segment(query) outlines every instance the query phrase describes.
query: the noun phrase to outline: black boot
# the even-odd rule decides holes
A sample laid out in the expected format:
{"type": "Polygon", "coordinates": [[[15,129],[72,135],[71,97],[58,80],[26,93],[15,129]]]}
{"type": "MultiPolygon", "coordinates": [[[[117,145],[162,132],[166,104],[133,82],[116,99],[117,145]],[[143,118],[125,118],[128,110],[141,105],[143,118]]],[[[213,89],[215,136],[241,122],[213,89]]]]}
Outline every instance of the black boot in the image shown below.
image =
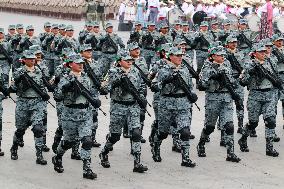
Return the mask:
{"type": "Polygon", "coordinates": [[[51,149],[46,146],[46,132],[45,135],[43,137],[43,142],[42,151],[45,152],[49,152],[50,150],[51,149]]]}
{"type": "Polygon", "coordinates": [[[250,131],[250,137],[257,137],[256,130],[254,129],[250,131]]]}
{"type": "Polygon", "coordinates": [[[76,143],[72,148],[71,159],[76,160],[81,160],[81,157],[79,152],[79,148],[80,142],[76,141],[76,143]]]}
{"type": "Polygon", "coordinates": [[[59,173],[63,173],[64,171],[64,169],[62,163],[62,156],[57,155],[53,157],[52,158],[52,162],[54,165],[54,170],[59,173]]]}
{"type": "Polygon", "coordinates": [[[233,135],[229,135],[225,134],[226,135],[225,137],[227,152],[227,156],[226,161],[236,162],[237,163],[242,160],[236,156],[234,152],[234,142],[233,135]]]}
{"type": "Polygon", "coordinates": [[[199,158],[200,157],[206,157],[205,146],[205,141],[204,140],[200,140],[197,146],[197,150],[199,158]]]}
{"type": "Polygon", "coordinates": [[[278,157],[279,155],[279,154],[273,147],[273,138],[266,138],[266,154],[267,156],[278,157]]]}
{"type": "Polygon", "coordinates": [[[154,142],[152,148],[151,147],[152,157],[155,162],[161,162],[162,160],[161,156],[160,155],[160,147],[161,143],[159,142],[154,142]]]}
{"type": "Polygon", "coordinates": [[[249,152],[249,149],[247,145],[247,138],[243,136],[238,140],[239,147],[240,145],[240,150],[243,152],[249,152]]]}
{"type": "Polygon", "coordinates": [[[220,146],[221,146],[225,147],[226,146],[224,137],[225,133],[225,131],[223,130],[221,130],[221,135],[220,146]]]}
{"type": "Polygon", "coordinates": [[[154,142],[154,137],[157,131],[158,124],[157,120],[155,120],[152,125],[151,129],[151,133],[149,137],[149,141],[151,148],[153,146],[154,142]]]}
{"type": "Polygon", "coordinates": [[[190,167],[192,168],[196,166],[196,163],[191,160],[190,161],[189,154],[189,145],[187,146],[182,146],[182,153],[181,151],[182,155],[182,161],[181,166],[190,167]]]}
{"type": "Polygon", "coordinates": [[[18,151],[18,145],[14,142],[10,150],[11,154],[11,159],[13,160],[17,160],[18,158],[17,149],[18,151]]]}
{"type": "Polygon", "coordinates": [[[100,161],[101,159],[101,165],[105,168],[110,168],[110,164],[108,159],[108,155],[109,149],[105,146],[103,150],[99,155],[100,161]]]}
{"type": "Polygon", "coordinates": [[[134,165],[133,172],[142,173],[143,173],[148,170],[147,166],[144,166],[144,165],[140,163],[140,158],[141,154],[139,153],[135,153],[133,154],[134,158],[134,165]]]}
{"type": "Polygon", "coordinates": [[[63,133],[62,128],[58,127],[55,133],[53,145],[52,143],[52,149],[55,154],[57,153],[57,149],[62,137],[62,131],[63,133]]]}
{"type": "Polygon", "coordinates": [[[36,164],[44,165],[48,164],[47,163],[46,159],[45,161],[42,155],[42,147],[36,146],[36,155],[37,157],[36,164]]]}
{"type": "Polygon", "coordinates": [[[96,141],[96,130],[92,130],[92,137],[93,143],[92,141],[92,146],[98,148],[102,145],[96,141]]]}
{"type": "Polygon", "coordinates": [[[97,174],[95,172],[94,174],[90,166],[91,160],[89,159],[85,160],[83,160],[83,178],[89,179],[93,180],[93,179],[97,178],[97,174]]]}
{"type": "Polygon", "coordinates": [[[241,161],[242,160],[233,153],[229,154],[227,154],[226,162],[227,161],[236,162],[237,163],[241,161]]]}
{"type": "Polygon", "coordinates": [[[195,139],[195,135],[194,135],[190,133],[189,139],[195,139]]]}
{"type": "Polygon", "coordinates": [[[17,141],[18,145],[18,146],[23,147],[24,147],[24,143],[23,136],[22,136],[16,140],[19,140],[17,141]]]}
{"type": "Polygon", "coordinates": [[[1,149],[1,139],[0,141],[0,156],[4,156],[4,153],[1,149]]]}
{"type": "Polygon", "coordinates": [[[146,141],[141,134],[141,143],[146,143],[146,141]]]}

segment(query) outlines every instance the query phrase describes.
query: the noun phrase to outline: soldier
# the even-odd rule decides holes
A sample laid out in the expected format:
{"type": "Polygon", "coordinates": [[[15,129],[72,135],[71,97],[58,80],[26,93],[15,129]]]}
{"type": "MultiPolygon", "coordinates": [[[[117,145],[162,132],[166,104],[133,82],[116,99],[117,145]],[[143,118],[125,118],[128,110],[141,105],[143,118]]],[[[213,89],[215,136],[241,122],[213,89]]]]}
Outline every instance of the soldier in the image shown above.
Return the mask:
{"type": "Polygon", "coordinates": [[[101,32],[100,33],[100,28],[98,23],[97,22],[93,22],[93,31],[89,33],[86,37],[85,41],[83,42],[86,44],[91,44],[93,51],[93,59],[96,61],[98,61],[102,55],[101,48],[99,45],[99,43],[103,36],[101,32]]]}
{"type": "Polygon", "coordinates": [[[108,154],[110,150],[115,143],[120,140],[122,129],[125,124],[127,124],[131,134],[131,145],[132,153],[134,157],[134,165],[133,172],[143,173],[149,169],[140,162],[141,150],[141,135],[140,112],[141,108],[146,108],[147,102],[143,95],[144,90],[143,86],[143,82],[140,75],[138,70],[134,68],[132,64],[133,58],[126,53],[121,52],[117,61],[117,66],[112,68],[109,73],[109,81],[111,94],[110,95],[111,99],[110,110],[110,120],[109,133],[107,136],[107,140],[105,145],[99,156],[101,160],[101,165],[105,168],[109,168],[110,164],[108,160],[108,154]],[[142,104],[138,103],[141,102],[142,104]]]}
{"type": "Polygon", "coordinates": [[[129,41],[128,39],[127,44],[133,43],[134,42],[138,43],[141,48],[142,33],[143,33],[142,29],[142,25],[141,22],[137,21],[135,21],[134,26],[134,31],[131,31],[130,34],[129,41]]]}
{"type": "Polygon", "coordinates": [[[158,72],[154,80],[152,85],[156,86],[155,88],[160,91],[160,95],[158,115],[158,130],[155,135],[153,144],[152,149],[152,157],[155,162],[161,162],[162,160],[160,153],[160,146],[163,140],[167,138],[171,126],[174,125],[180,135],[181,142],[181,146],[182,160],[181,166],[190,167],[195,167],[196,165],[189,157],[189,150],[190,146],[189,142],[190,130],[191,119],[192,117],[191,113],[192,103],[195,103],[197,99],[197,95],[192,91],[193,87],[191,76],[187,69],[182,63],[182,57],[184,54],[181,49],[176,47],[172,47],[169,51],[169,59],[166,64],[158,72]]]}
{"type": "Polygon", "coordinates": [[[4,30],[3,28],[0,28],[0,55],[1,79],[3,83],[7,86],[8,86],[9,80],[9,72],[11,67],[12,61],[12,50],[11,45],[6,39],[5,41],[4,30]]]}
{"type": "Polygon", "coordinates": [[[11,39],[16,33],[16,26],[14,25],[9,25],[8,28],[8,33],[5,37],[6,41],[8,41],[8,43],[11,39]]]}
{"type": "Polygon", "coordinates": [[[208,22],[204,21],[200,23],[200,31],[196,32],[195,35],[192,46],[192,48],[196,50],[197,71],[199,74],[204,63],[205,59],[207,59],[208,55],[208,49],[211,43],[214,42],[214,38],[212,34],[208,30],[208,22]]]}
{"type": "Polygon", "coordinates": [[[218,20],[214,19],[216,20],[213,20],[210,22],[211,26],[210,31],[212,34],[216,42],[217,39],[218,41],[219,36],[218,36],[220,33],[219,24],[218,20]]]}
{"type": "Polygon", "coordinates": [[[181,23],[180,20],[176,20],[173,25],[173,26],[170,31],[170,35],[172,36],[173,42],[177,36],[178,38],[182,33],[181,23]]]}
{"type": "Polygon", "coordinates": [[[238,24],[239,29],[237,39],[238,37],[238,48],[246,54],[244,55],[248,55],[249,51],[250,53],[250,49],[252,46],[252,42],[254,41],[253,37],[253,33],[252,32],[248,27],[248,21],[245,19],[240,19],[239,22],[239,26],[238,24]]]}
{"type": "Polygon", "coordinates": [[[73,37],[74,33],[74,27],[72,25],[68,25],[67,27],[66,25],[66,36],[62,36],[62,37],[58,43],[56,48],[57,54],[59,54],[61,53],[63,48],[68,48],[68,47],[73,49],[76,52],[80,51],[79,50],[79,44],[78,40],[77,40],[73,37]]]}
{"type": "Polygon", "coordinates": [[[224,45],[226,41],[226,40],[229,35],[233,34],[232,25],[230,20],[229,19],[225,19],[227,20],[224,20],[222,26],[223,24],[223,30],[220,30],[219,34],[218,32],[218,40],[222,42],[224,45]]]}
{"type": "Polygon", "coordinates": [[[12,37],[10,41],[12,49],[14,50],[13,63],[14,61],[13,65],[16,67],[17,67],[21,66],[21,62],[20,64],[19,60],[21,57],[22,51],[20,49],[19,44],[21,40],[24,35],[24,31],[23,27],[24,28],[23,24],[17,24],[16,27],[17,34],[12,37]]]}
{"type": "Polygon", "coordinates": [[[159,33],[156,37],[155,41],[155,45],[156,49],[159,49],[162,44],[168,43],[172,43],[173,41],[173,37],[169,32],[169,27],[166,22],[161,22],[159,25],[159,33]]]}
{"type": "Polygon", "coordinates": [[[50,22],[46,22],[45,24],[44,22],[44,32],[39,34],[39,36],[38,36],[41,42],[43,42],[46,36],[48,36],[50,34],[52,25],[51,24],[50,22]]]}
{"type": "Polygon", "coordinates": [[[155,48],[155,42],[154,44],[157,35],[158,35],[155,29],[156,29],[155,23],[149,22],[147,24],[147,31],[143,32],[142,37],[141,43],[142,45],[142,54],[145,59],[149,69],[152,60],[150,60],[154,57],[156,49],[155,48]]]}
{"type": "Polygon", "coordinates": [[[59,32],[62,37],[64,37],[66,34],[66,25],[64,24],[59,24],[58,28],[59,26],[59,32]]]}
{"type": "MultiPolygon", "coordinates": [[[[239,95],[241,99],[241,103],[244,104],[244,87],[241,86],[239,81],[239,77],[243,69],[244,64],[245,60],[245,54],[241,51],[238,50],[238,45],[237,43],[238,41],[236,37],[232,35],[231,35],[227,37],[226,44],[227,55],[227,59],[230,63],[231,64],[233,77],[238,81],[237,84],[236,91],[239,95]]],[[[236,110],[238,121],[238,128],[237,133],[241,133],[241,132],[243,128],[244,114],[244,110],[237,110],[239,109],[236,110]]],[[[220,144],[221,146],[225,146],[225,142],[223,137],[221,137],[221,141],[220,144]]],[[[221,130],[222,136],[224,136],[224,130],[221,130]]]]}
{"type": "Polygon", "coordinates": [[[34,27],[31,25],[30,25],[26,27],[26,34],[22,36],[21,40],[19,44],[20,50],[19,48],[20,52],[23,52],[24,50],[28,50],[30,46],[35,45],[40,45],[41,43],[38,37],[34,36],[34,27]]]}
{"type": "Polygon", "coordinates": [[[93,22],[91,21],[86,21],[85,23],[85,27],[81,32],[80,30],[78,40],[80,44],[81,46],[84,42],[86,38],[93,30],[93,22]]]}
{"type": "MultiPolygon", "coordinates": [[[[103,95],[107,95],[108,91],[102,88],[102,86],[97,86],[95,82],[99,82],[100,84],[100,79],[102,75],[102,73],[98,64],[92,57],[92,46],[89,44],[85,44],[80,47],[82,57],[85,62],[84,67],[84,71],[88,76],[90,78],[91,84],[91,91],[93,98],[98,99],[100,94],[103,95]]],[[[98,109],[94,108],[93,107],[92,114],[93,119],[92,136],[92,146],[95,147],[99,147],[102,145],[96,141],[96,136],[98,125],[98,109]]]]}
{"type": "Polygon", "coordinates": [[[42,157],[43,137],[44,127],[43,123],[44,117],[44,111],[46,104],[50,97],[47,93],[43,84],[43,78],[42,73],[39,69],[35,64],[36,57],[32,51],[26,50],[23,54],[23,60],[24,66],[17,69],[14,73],[15,87],[16,85],[18,99],[17,97],[15,117],[16,130],[13,139],[13,144],[11,148],[11,160],[18,160],[18,154],[17,152],[19,144],[19,140],[21,140],[27,129],[30,125],[34,134],[36,153],[37,158],[36,163],[42,165],[46,165],[47,161],[42,157]]]}
{"type": "Polygon", "coordinates": [[[227,156],[226,161],[237,162],[242,160],[236,156],[234,152],[234,140],[233,107],[233,96],[232,92],[229,88],[234,88],[236,80],[234,79],[232,74],[232,70],[229,64],[225,58],[226,54],[225,50],[222,46],[218,46],[210,49],[210,57],[205,62],[200,74],[200,78],[199,83],[200,87],[204,89],[206,93],[205,100],[205,122],[197,148],[198,156],[201,157],[206,157],[205,146],[206,138],[214,131],[216,122],[219,117],[220,126],[225,130],[224,137],[225,141],[225,145],[227,149],[227,156]]]}
{"type": "MultiPolygon", "coordinates": [[[[54,170],[59,173],[63,173],[64,169],[62,165],[62,158],[65,152],[69,149],[75,144],[78,137],[79,137],[82,143],[81,153],[81,157],[83,162],[83,178],[94,179],[98,176],[92,171],[91,166],[91,159],[92,137],[91,138],[92,131],[91,124],[92,126],[91,114],[90,101],[83,94],[83,92],[76,93],[76,90],[78,90],[78,83],[84,87],[87,92],[91,89],[90,81],[86,74],[82,72],[83,68],[84,61],[80,55],[76,54],[71,57],[72,61],[69,65],[71,69],[69,75],[65,75],[60,81],[55,95],[57,99],[62,99],[64,106],[61,119],[62,119],[63,138],[58,146],[56,155],[52,159],[54,166],[54,170]]],[[[97,99],[92,99],[93,103],[91,104],[97,108],[100,106],[101,102],[97,99]]],[[[81,86],[80,85],[80,89],[83,90],[81,86]]]]}
{"type": "Polygon", "coordinates": [[[102,66],[103,76],[105,76],[109,70],[111,66],[115,60],[117,53],[119,49],[118,46],[123,49],[125,48],[125,45],[124,45],[122,40],[118,35],[113,32],[113,26],[111,23],[107,23],[105,27],[106,34],[104,35],[100,41],[100,43],[99,47],[103,48],[102,49],[102,55],[100,59],[99,60],[99,64],[102,66]]]}
{"type": "Polygon", "coordinates": [[[281,88],[281,82],[277,75],[276,69],[277,71],[276,65],[273,65],[266,57],[266,49],[263,43],[259,43],[254,45],[252,51],[251,59],[247,60],[245,64],[243,72],[240,76],[242,84],[248,86],[249,93],[247,105],[248,113],[248,118],[249,122],[243,130],[242,135],[238,142],[240,146],[240,150],[243,152],[249,152],[249,149],[247,145],[247,138],[252,130],[258,127],[259,117],[262,113],[265,124],[266,151],[266,155],[276,157],[280,154],[273,148],[274,136],[275,138],[276,116],[276,108],[278,96],[278,88],[281,88]],[[266,74],[267,73],[271,75],[271,77],[267,77],[269,76],[262,73],[264,69],[266,74]]]}
{"type": "MultiPolygon", "coordinates": [[[[139,72],[143,79],[143,84],[144,89],[143,94],[146,99],[147,95],[147,87],[148,75],[149,74],[147,66],[146,61],[141,55],[141,51],[139,46],[138,43],[134,42],[135,43],[130,43],[128,46],[129,54],[134,60],[133,65],[139,72]]],[[[141,109],[140,111],[140,115],[141,133],[141,143],[145,143],[147,141],[143,138],[142,134],[144,126],[145,117],[145,113],[146,113],[144,109],[141,109]]],[[[127,132],[128,134],[128,131],[127,132]]],[[[124,133],[125,135],[125,132],[124,133]]]]}
{"type": "Polygon", "coordinates": [[[191,31],[189,27],[189,24],[186,22],[182,22],[182,33],[180,37],[181,38],[186,42],[186,46],[185,48],[186,52],[190,57],[194,57],[194,53],[192,47],[191,49],[191,45],[194,39],[193,40],[194,36],[194,31],[191,31]]]}

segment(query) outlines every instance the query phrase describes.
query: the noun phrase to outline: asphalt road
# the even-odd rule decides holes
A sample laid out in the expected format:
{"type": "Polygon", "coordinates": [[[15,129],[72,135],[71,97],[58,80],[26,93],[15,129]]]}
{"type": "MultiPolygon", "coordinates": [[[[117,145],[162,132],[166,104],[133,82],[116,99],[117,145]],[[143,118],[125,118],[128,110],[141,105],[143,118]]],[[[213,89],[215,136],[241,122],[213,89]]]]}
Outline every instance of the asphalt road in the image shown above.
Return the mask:
{"type": "MultiPolygon", "coordinates": [[[[192,126],[192,133],[196,135],[196,139],[191,141],[191,159],[197,163],[197,166],[193,169],[180,166],[181,160],[181,155],[171,151],[171,147],[172,141],[171,137],[164,141],[161,148],[161,155],[164,160],[160,163],[156,163],[152,160],[149,143],[143,144],[142,149],[142,162],[149,167],[149,171],[144,174],[138,174],[132,173],[133,163],[133,159],[130,153],[130,143],[128,139],[122,138],[114,147],[114,151],[110,153],[109,158],[111,165],[111,169],[104,169],[100,164],[98,155],[101,149],[95,148],[92,152],[92,165],[94,172],[98,173],[98,178],[94,181],[86,180],[82,178],[82,161],[75,161],[70,159],[70,151],[65,154],[63,161],[65,172],[61,174],[56,173],[51,162],[53,152],[45,153],[44,156],[48,161],[48,165],[44,166],[35,165],[35,151],[33,137],[33,133],[28,129],[24,137],[25,146],[18,151],[19,158],[16,162],[11,160],[9,150],[11,146],[13,134],[15,130],[15,104],[9,99],[3,101],[4,112],[3,119],[3,135],[2,148],[5,153],[5,157],[0,157],[0,188],[3,189],[45,189],[106,188],[131,188],[136,189],[165,188],[182,188],[203,189],[208,188],[217,189],[226,188],[235,189],[252,188],[275,189],[284,188],[284,143],[282,126],[283,122],[280,114],[277,118],[277,134],[281,137],[281,141],[275,144],[275,148],[280,151],[280,157],[274,158],[265,156],[264,124],[261,120],[257,130],[258,138],[249,138],[248,143],[250,149],[250,153],[241,153],[237,144],[235,144],[236,153],[243,160],[238,164],[225,161],[226,156],[226,152],[225,148],[219,146],[220,132],[217,130],[212,134],[210,143],[206,145],[207,158],[200,158],[197,156],[196,147],[203,125],[204,117],[204,92],[198,92],[199,99],[197,103],[201,108],[200,113],[194,106],[192,126]]],[[[74,25],[76,36],[82,28],[85,22],[59,20],[40,17],[21,15],[0,12],[1,21],[0,26],[6,29],[9,24],[13,24],[22,23],[26,25],[30,24],[34,25],[37,34],[42,31],[43,24],[46,20],[55,23],[70,23],[74,25]]],[[[48,124],[47,143],[50,148],[53,140],[54,133],[57,127],[57,119],[55,109],[48,105],[48,124]]],[[[106,133],[108,133],[109,115],[105,117],[99,112],[99,126],[97,140],[104,145],[106,133]]],[[[153,117],[146,117],[144,133],[143,134],[144,138],[148,138],[153,117]]],[[[109,101],[102,96],[102,109],[109,112],[109,101]]],[[[129,34],[126,32],[117,32],[123,37],[124,41],[128,38],[129,34]]],[[[153,100],[151,92],[148,98],[149,103],[153,100]]],[[[153,110],[148,107],[149,112],[154,115],[153,110]]],[[[277,111],[281,114],[280,104],[277,111]]],[[[240,136],[239,134],[235,134],[237,140],[240,136]]],[[[117,25],[116,21],[112,22],[117,25]]]]}

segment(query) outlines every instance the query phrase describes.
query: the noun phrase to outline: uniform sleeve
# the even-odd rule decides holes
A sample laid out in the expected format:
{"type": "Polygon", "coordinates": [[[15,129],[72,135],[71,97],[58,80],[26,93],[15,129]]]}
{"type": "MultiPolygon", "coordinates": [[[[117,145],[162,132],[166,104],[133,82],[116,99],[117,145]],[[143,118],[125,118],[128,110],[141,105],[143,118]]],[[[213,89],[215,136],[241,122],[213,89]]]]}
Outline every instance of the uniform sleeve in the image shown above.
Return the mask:
{"type": "Polygon", "coordinates": [[[201,70],[200,74],[199,78],[200,76],[199,84],[202,86],[200,87],[207,88],[209,87],[209,81],[211,76],[209,64],[208,62],[205,62],[201,70]]]}

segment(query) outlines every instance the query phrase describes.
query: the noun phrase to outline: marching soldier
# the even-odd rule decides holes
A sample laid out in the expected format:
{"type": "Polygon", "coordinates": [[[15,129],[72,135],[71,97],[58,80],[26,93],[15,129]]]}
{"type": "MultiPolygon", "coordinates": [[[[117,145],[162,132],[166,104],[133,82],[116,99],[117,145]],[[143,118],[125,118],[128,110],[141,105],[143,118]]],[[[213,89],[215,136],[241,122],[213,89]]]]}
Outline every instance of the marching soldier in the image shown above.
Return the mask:
{"type": "Polygon", "coordinates": [[[130,36],[128,41],[127,44],[129,44],[135,42],[139,44],[139,47],[141,47],[142,33],[143,33],[142,28],[142,23],[138,21],[135,21],[134,25],[135,27],[134,26],[134,31],[132,31],[130,32],[130,36]]]}
{"type": "Polygon", "coordinates": [[[155,135],[152,148],[152,157],[155,162],[161,162],[162,160],[160,153],[160,146],[163,140],[166,139],[170,131],[170,127],[173,125],[177,130],[180,135],[181,142],[181,146],[182,160],[181,166],[190,167],[194,167],[197,165],[189,159],[189,150],[190,146],[189,142],[190,132],[190,127],[192,115],[191,107],[192,109],[192,103],[195,103],[197,99],[197,95],[192,91],[193,87],[191,76],[187,69],[182,63],[182,59],[183,53],[181,49],[176,47],[172,47],[169,51],[169,58],[168,63],[161,68],[155,78],[152,85],[156,85],[156,90],[160,91],[159,107],[158,114],[158,130],[155,135]]]}
{"type": "Polygon", "coordinates": [[[34,27],[31,25],[30,25],[26,27],[26,35],[23,35],[19,44],[20,50],[21,52],[25,50],[28,50],[30,46],[35,45],[40,45],[41,43],[38,37],[34,36],[34,27]]]}
{"type": "Polygon", "coordinates": [[[6,41],[8,41],[8,43],[15,34],[16,36],[16,26],[14,25],[9,25],[8,28],[8,33],[5,37],[6,41]]]}
{"type": "Polygon", "coordinates": [[[56,155],[52,159],[54,166],[54,170],[59,173],[62,173],[64,170],[62,163],[62,158],[65,152],[74,146],[79,136],[82,143],[81,154],[81,158],[83,162],[83,178],[92,179],[97,178],[97,175],[92,171],[91,166],[92,131],[91,125],[93,120],[89,119],[92,115],[90,104],[96,108],[100,107],[101,103],[98,99],[89,98],[84,94],[88,93],[91,88],[90,81],[86,74],[82,72],[83,70],[84,61],[80,55],[76,54],[71,57],[72,61],[69,65],[71,69],[70,73],[61,78],[55,95],[57,99],[62,99],[64,106],[62,114],[62,120],[63,138],[60,143],[57,149],[56,155]]]}
{"type": "Polygon", "coordinates": [[[45,37],[49,35],[51,32],[51,28],[52,26],[50,22],[46,22],[44,25],[44,32],[39,34],[39,36],[38,36],[42,44],[43,40],[44,42],[45,37]]]}
{"type": "Polygon", "coordinates": [[[220,32],[219,25],[219,23],[217,19],[213,20],[212,20],[210,24],[211,24],[210,32],[211,32],[216,42],[217,39],[218,40],[220,32]]]}
{"type": "Polygon", "coordinates": [[[91,21],[86,21],[85,23],[85,27],[81,32],[80,30],[78,40],[80,44],[81,46],[84,42],[87,36],[91,33],[92,33],[93,29],[93,22],[91,21]]]}
{"type": "Polygon", "coordinates": [[[127,124],[131,134],[131,150],[134,157],[134,165],[133,172],[143,173],[149,169],[140,162],[141,152],[141,133],[140,114],[141,108],[145,109],[147,105],[147,101],[143,96],[144,90],[143,85],[143,81],[139,73],[138,69],[135,69],[132,64],[133,58],[126,53],[121,52],[117,61],[117,66],[112,68],[109,73],[109,79],[111,95],[110,116],[110,124],[109,133],[107,136],[107,140],[103,149],[100,154],[101,164],[104,168],[109,168],[110,164],[108,158],[108,154],[110,150],[116,142],[120,140],[122,129],[125,124],[127,124]]]}
{"type": "Polygon", "coordinates": [[[178,20],[176,20],[173,25],[173,26],[170,31],[170,35],[171,35],[174,42],[175,38],[180,37],[180,36],[182,33],[181,22],[178,20]]]}
{"type": "Polygon", "coordinates": [[[218,40],[222,42],[222,44],[225,44],[226,42],[227,37],[232,34],[233,34],[232,25],[230,20],[228,19],[227,19],[223,21],[223,30],[220,30],[218,34],[218,40]]]}
{"type": "Polygon", "coordinates": [[[174,36],[170,35],[169,31],[169,27],[166,22],[161,22],[159,25],[159,32],[157,36],[156,35],[155,44],[156,49],[159,49],[162,44],[168,43],[172,43],[173,41],[173,37],[174,36]]]}
{"type": "Polygon", "coordinates": [[[61,53],[63,48],[71,48],[76,52],[80,51],[79,50],[79,44],[78,40],[77,40],[73,37],[74,33],[74,27],[72,25],[68,25],[67,27],[66,25],[66,35],[62,37],[58,43],[56,48],[57,54],[59,54],[61,53]]]}
{"type": "Polygon", "coordinates": [[[244,66],[244,69],[240,77],[241,79],[242,85],[246,85],[248,87],[249,93],[247,105],[248,113],[248,118],[249,122],[246,126],[242,132],[242,136],[238,142],[240,146],[240,150],[243,152],[249,152],[249,149],[247,145],[247,138],[250,134],[251,131],[255,129],[258,125],[259,117],[262,113],[265,124],[266,151],[266,155],[276,157],[280,154],[273,148],[274,137],[275,139],[276,115],[276,110],[278,99],[278,89],[281,89],[282,83],[280,79],[278,78],[276,70],[277,70],[276,65],[272,63],[266,56],[266,49],[264,43],[259,43],[254,45],[252,51],[251,59],[247,60],[244,66]]]}
{"type": "Polygon", "coordinates": [[[238,48],[246,54],[244,55],[248,55],[249,52],[252,47],[253,39],[253,35],[252,31],[248,28],[248,21],[245,19],[241,19],[240,18],[238,28],[239,26],[238,34],[237,39],[238,37],[238,48]]]}
{"type": "Polygon", "coordinates": [[[32,51],[26,50],[23,54],[23,60],[24,66],[17,69],[14,73],[14,80],[18,98],[17,97],[15,117],[16,130],[13,139],[13,144],[11,148],[11,160],[18,160],[18,149],[19,143],[25,133],[26,130],[30,125],[34,134],[36,153],[37,158],[36,163],[42,165],[46,165],[47,161],[42,157],[43,140],[44,124],[43,126],[44,115],[44,111],[46,104],[50,97],[47,93],[43,84],[43,77],[42,73],[39,68],[35,66],[36,57],[32,51]]]}
{"type": "Polygon", "coordinates": [[[225,59],[226,54],[225,50],[222,46],[218,46],[210,49],[210,57],[205,62],[200,74],[200,78],[199,83],[200,87],[204,89],[206,93],[205,100],[205,122],[197,148],[198,156],[201,157],[206,157],[205,146],[206,138],[214,131],[216,122],[219,117],[220,126],[225,130],[224,135],[225,145],[227,149],[227,156],[226,160],[233,162],[238,162],[242,160],[236,156],[234,152],[234,141],[233,106],[233,101],[235,101],[239,98],[234,98],[233,91],[235,87],[235,83],[236,81],[233,77],[231,68],[229,64],[225,59]]]}

